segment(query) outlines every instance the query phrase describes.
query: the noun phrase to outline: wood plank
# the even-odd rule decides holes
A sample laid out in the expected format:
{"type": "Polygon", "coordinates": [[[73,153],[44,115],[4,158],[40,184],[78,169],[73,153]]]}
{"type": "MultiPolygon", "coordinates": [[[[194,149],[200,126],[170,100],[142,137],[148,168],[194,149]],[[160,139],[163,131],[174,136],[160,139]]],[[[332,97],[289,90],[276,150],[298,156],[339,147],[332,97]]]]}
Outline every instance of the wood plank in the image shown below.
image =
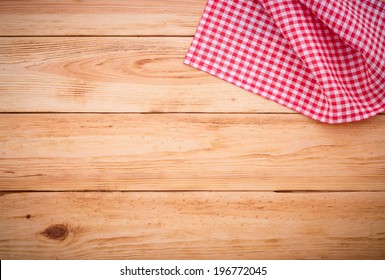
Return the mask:
{"type": "Polygon", "coordinates": [[[1,0],[0,5],[0,36],[49,35],[182,35],[186,36],[193,35],[203,12],[207,0],[187,0],[183,1],[171,0],[146,0],[138,1],[116,0],[9,0],[1,0]]]}
{"type": "Polygon", "coordinates": [[[293,112],[287,108],[250,93],[210,75],[183,64],[183,59],[192,38],[0,38],[0,112],[7,112],[293,112]]]}
{"type": "Polygon", "coordinates": [[[0,114],[0,189],[5,190],[294,190],[385,190],[385,116],[380,115],[368,120],[349,124],[337,125],[321,124],[301,115],[248,114],[56,114],[0,114]]]}
{"type": "Polygon", "coordinates": [[[95,192],[81,193],[16,193],[0,196],[0,259],[7,259],[381,259],[385,258],[385,192],[335,193],[294,193],[290,194],[254,192],[151,192],[133,193],[109,192],[105,193],[95,192]]]}

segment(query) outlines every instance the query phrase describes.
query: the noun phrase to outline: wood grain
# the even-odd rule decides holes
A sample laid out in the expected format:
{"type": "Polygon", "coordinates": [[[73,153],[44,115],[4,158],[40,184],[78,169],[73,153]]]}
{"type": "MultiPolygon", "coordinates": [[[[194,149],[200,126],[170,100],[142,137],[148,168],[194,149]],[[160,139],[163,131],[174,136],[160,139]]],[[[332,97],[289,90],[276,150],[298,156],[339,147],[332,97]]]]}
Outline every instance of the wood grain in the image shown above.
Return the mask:
{"type": "Polygon", "coordinates": [[[385,116],[381,115],[361,122],[339,125],[321,124],[301,115],[247,114],[4,114],[0,116],[0,189],[5,190],[200,190],[385,190],[385,116]]]}
{"type": "Polygon", "coordinates": [[[190,36],[194,33],[204,9],[207,0],[187,0],[183,1],[171,0],[144,0],[140,1],[124,0],[20,0],[1,0],[0,5],[0,36],[12,36],[67,35],[146,35],[176,35],[190,36]]]}
{"type": "Polygon", "coordinates": [[[184,65],[183,61],[207,0],[150,0],[136,1],[114,0],[2,0],[0,7],[0,259],[385,259],[385,114],[352,124],[332,125],[318,123],[275,103],[254,95],[207,74],[184,65]]]}
{"type": "Polygon", "coordinates": [[[183,59],[192,38],[0,38],[0,112],[294,112],[289,109],[243,90],[210,75],[183,64],[183,59]]]}
{"type": "Polygon", "coordinates": [[[16,193],[0,196],[2,208],[0,215],[0,259],[294,259],[385,259],[385,192],[335,193],[294,193],[290,194],[255,192],[143,192],[139,193],[115,192],[99,193],[16,193]]]}

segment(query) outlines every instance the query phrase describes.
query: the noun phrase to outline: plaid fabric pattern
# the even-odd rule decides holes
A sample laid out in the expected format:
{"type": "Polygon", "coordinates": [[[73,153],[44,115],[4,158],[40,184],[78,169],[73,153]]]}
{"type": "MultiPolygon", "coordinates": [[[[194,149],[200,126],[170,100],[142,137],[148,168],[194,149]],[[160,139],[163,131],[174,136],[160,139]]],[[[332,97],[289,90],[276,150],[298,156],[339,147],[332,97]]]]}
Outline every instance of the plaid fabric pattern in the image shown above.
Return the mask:
{"type": "Polygon", "coordinates": [[[328,1],[320,0],[209,0],[185,59],[184,63],[213,75],[251,92],[262,96],[319,121],[329,123],[341,123],[362,120],[385,110],[385,3],[378,0],[332,0],[328,1]]]}

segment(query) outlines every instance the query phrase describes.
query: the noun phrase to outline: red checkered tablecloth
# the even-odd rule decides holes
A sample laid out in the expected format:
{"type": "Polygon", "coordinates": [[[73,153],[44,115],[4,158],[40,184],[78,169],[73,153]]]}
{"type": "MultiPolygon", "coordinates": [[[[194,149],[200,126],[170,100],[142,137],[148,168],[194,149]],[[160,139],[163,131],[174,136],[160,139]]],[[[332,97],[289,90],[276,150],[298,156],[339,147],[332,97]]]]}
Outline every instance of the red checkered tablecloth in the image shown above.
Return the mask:
{"type": "Polygon", "coordinates": [[[207,72],[244,89],[274,101],[321,122],[336,123],[356,121],[367,118],[385,110],[385,4],[379,0],[257,0],[209,0],[193,40],[184,61],[188,65],[207,72]]]}

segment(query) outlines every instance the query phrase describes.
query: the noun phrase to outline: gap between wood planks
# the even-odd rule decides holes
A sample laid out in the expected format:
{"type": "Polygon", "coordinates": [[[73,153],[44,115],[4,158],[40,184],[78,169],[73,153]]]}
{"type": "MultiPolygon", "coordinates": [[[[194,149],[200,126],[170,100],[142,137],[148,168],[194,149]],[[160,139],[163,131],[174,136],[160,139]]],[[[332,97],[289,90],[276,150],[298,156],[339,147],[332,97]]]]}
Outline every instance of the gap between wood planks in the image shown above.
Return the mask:
{"type": "Polygon", "coordinates": [[[172,193],[204,193],[208,192],[219,193],[245,193],[271,193],[294,194],[304,194],[327,193],[381,193],[385,191],[381,190],[19,190],[17,191],[0,191],[0,196],[12,194],[23,193],[86,193],[97,193],[101,192],[110,193],[172,193]]]}

